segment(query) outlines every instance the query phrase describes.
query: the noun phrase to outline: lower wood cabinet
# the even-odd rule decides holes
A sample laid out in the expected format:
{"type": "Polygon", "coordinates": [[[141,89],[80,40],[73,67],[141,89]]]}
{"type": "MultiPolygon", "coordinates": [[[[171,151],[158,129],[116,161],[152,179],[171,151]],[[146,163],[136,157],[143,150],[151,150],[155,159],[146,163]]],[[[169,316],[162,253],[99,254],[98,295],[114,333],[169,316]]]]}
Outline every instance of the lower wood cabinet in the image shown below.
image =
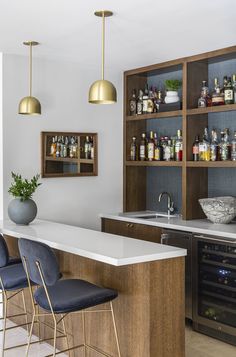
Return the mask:
{"type": "Polygon", "coordinates": [[[102,231],[108,233],[125,236],[142,240],[154,242],[156,243],[160,243],[161,239],[162,228],[157,227],[148,225],[140,224],[138,224],[131,222],[115,220],[106,218],[102,218],[102,231]]]}

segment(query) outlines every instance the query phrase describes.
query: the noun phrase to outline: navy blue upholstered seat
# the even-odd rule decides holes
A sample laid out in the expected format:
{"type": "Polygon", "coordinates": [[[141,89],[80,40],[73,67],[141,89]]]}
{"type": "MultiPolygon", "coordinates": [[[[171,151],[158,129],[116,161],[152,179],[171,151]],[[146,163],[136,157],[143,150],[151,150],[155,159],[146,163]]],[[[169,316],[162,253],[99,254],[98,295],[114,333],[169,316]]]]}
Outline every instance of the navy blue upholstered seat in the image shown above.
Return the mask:
{"type": "Polygon", "coordinates": [[[8,248],[4,238],[2,234],[0,234],[0,268],[4,267],[8,265],[16,264],[21,263],[21,259],[16,257],[10,257],[9,254],[8,248]]]}
{"type": "Polygon", "coordinates": [[[0,276],[2,280],[4,288],[6,291],[22,289],[22,288],[26,288],[28,285],[28,283],[25,271],[22,263],[18,264],[8,265],[5,267],[0,268],[0,276]]]}
{"type": "MultiPolygon", "coordinates": [[[[113,290],[100,287],[83,280],[75,279],[68,279],[64,280],[57,281],[53,286],[48,286],[48,291],[54,312],[59,313],[64,313],[76,311],[94,306],[108,302],[116,298],[118,294],[113,290]]],[[[34,295],[35,299],[39,306],[46,310],[50,311],[50,307],[43,287],[39,287],[36,291],[34,295]]]]}

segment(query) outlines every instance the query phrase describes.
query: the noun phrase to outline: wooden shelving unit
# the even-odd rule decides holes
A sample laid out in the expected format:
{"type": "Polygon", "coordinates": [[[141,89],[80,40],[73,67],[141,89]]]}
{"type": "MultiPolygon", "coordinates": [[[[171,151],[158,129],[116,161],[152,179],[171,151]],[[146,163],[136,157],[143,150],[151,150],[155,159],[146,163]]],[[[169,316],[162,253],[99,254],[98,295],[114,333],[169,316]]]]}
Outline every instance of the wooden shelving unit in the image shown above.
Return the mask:
{"type": "MultiPolygon", "coordinates": [[[[97,176],[97,134],[95,133],[85,133],[59,132],[41,132],[41,149],[42,147],[41,156],[41,164],[42,166],[41,171],[42,177],[52,178],[59,177],[91,176],[97,176]],[[68,152],[67,157],[55,157],[50,154],[50,149],[52,142],[52,138],[57,136],[58,137],[66,137],[70,138],[72,137],[76,138],[77,146],[77,151],[75,154],[76,157],[70,157],[68,152]],[[89,136],[92,140],[93,144],[94,156],[93,158],[85,158],[84,147],[86,136],[89,136]]],[[[69,152],[69,145],[68,150],[69,152]]]]}
{"type": "MultiPolygon", "coordinates": [[[[215,168],[224,169],[229,168],[236,169],[236,162],[231,161],[221,162],[192,162],[192,146],[196,134],[202,133],[205,126],[208,126],[209,117],[217,113],[222,113],[222,127],[228,127],[224,119],[225,113],[235,111],[236,116],[236,104],[204,108],[197,108],[197,101],[199,97],[202,80],[212,81],[210,69],[211,65],[222,67],[226,61],[235,61],[235,67],[234,71],[236,74],[236,45],[228,48],[218,50],[190,57],[188,57],[140,68],[129,70],[124,73],[124,197],[124,211],[137,211],[147,209],[147,193],[150,189],[147,177],[149,170],[162,170],[163,167],[168,169],[173,178],[173,185],[175,185],[175,176],[172,170],[181,170],[181,212],[184,219],[193,219],[205,217],[198,202],[198,198],[208,197],[208,170],[215,168]],[[129,152],[131,140],[133,136],[140,138],[142,133],[150,130],[150,123],[161,123],[160,119],[163,119],[166,126],[171,125],[176,121],[181,122],[183,137],[183,162],[151,162],[129,161],[129,152]],[[132,116],[129,115],[129,100],[134,88],[137,90],[142,88],[154,78],[163,78],[172,74],[174,79],[176,71],[181,72],[182,82],[182,110],[132,116]]],[[[159,182],[157,173],[157,177],[156,186],[159,182]]],[[[236,129],[236,119],[235,121],[235,131],[236,129]]]]}

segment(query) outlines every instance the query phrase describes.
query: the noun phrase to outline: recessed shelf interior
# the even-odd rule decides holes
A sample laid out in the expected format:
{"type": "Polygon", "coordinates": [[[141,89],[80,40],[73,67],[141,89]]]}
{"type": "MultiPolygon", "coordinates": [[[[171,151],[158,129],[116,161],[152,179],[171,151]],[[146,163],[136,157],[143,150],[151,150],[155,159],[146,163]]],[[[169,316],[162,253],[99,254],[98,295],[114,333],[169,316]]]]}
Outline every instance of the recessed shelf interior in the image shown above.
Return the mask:
{"type": "Polygon", "coordinates": [[[235,196],[236,198],[236,172],[235,168],[223,168],[225,169],[217,168],[208,168],[208,197],[227,196],[235,196]]]}

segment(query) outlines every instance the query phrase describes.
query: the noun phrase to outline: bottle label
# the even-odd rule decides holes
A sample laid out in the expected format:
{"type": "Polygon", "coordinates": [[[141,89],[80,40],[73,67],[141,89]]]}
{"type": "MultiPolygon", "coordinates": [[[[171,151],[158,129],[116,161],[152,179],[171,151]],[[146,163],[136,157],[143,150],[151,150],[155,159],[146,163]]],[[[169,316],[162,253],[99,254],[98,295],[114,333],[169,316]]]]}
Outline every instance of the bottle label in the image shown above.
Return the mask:
{"type": "Polygon", "coordinates": [[[147,112],[149,113],[153,113],[154,109],[154,104],[152,100],[153,99],[148,99],[147,104],[147,112]]]}
{"type": "Polygon", "coordinates": [[[148,158],[149,160],[153,160],[154,156],[154,144],[152,143],[148,143],[148,158]]]}
{"type": "Polygon", "coordinates": [[[163,158],[164,160],[169,161],[171,158],[171,151],[169,146],[166,146],[164,149],[163,158]]]}
{"type": "Polygon", "coordinates": [[[147,112],[148,106],[148,100],[146,99],[144,100],[143,101],[143,111],[144,113],[147,112]]]}
{"type": "Polygon", "coordinates": [[[141,101],[137,103],[137,113],[138,115],[142,114],[142,102],[141,101]]]}
{"type": "Polygon", "coordinates": [[[130,114],[132,115],[136,114],[136,102],[133,100],[131,100],[130,103],[130,114]]]}
{"type": "Polygon", "coordinates": [[[194,147],[193,145],[193,153],[194,155],[198,155],[199,153],[199,146],[195,145],[194,147]]]}
{"type": "Polygon", "coordinates": [[[233,90],[231,89],[225,89],[225,93],[224,91],[225,95],[225,99],[226,101],[229,100],[233,100],[233,90]]]}
{"type": "Polygon", "coordinates": [[[157,147],[156,149],[155,147],[154,158],[156,161],[160,161],[161,159],[160,155],[161,157],[160,153],[161,155],[160,150],[160,148],[157,147]]]}
{"type": "Polygon", "coordinates": [[[145,145],[140,145],[140,159],[145,159],[145,145]]]}
{"type": "Polygon", "coordinates": [[[223,98],[219,96],[217,97],[212,97],[212,103],[222,103],[223,102],[223,98]]]}

